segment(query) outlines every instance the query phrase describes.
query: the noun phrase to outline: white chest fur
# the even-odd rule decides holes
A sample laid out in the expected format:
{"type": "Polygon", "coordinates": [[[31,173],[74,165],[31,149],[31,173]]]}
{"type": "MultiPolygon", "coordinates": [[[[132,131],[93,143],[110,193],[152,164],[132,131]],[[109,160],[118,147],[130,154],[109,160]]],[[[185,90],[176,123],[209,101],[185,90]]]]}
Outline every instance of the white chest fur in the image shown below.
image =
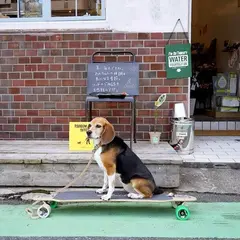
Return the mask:
{"type": "Polygon", "coordinates": [[[100,155],[102,151],[102,146],[101,148],[100,146],[94,154],[94,159],[97,163],[99,167],[103,170],[104,170],[104,168],[103,164],[101,160],[101,156],[100,155]]]}

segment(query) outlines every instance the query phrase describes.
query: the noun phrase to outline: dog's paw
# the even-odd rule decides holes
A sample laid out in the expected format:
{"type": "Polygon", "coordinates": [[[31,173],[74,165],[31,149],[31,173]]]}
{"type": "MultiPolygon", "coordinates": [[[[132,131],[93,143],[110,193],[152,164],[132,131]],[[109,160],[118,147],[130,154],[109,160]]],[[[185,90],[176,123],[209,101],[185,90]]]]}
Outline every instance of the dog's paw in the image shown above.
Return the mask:
{"type": "Polygon", "coordinates": [[[110,196],[106,194],[106,195],[101,196],[101,199],[105,201],[108,201],[112,198],[110,196]]]}
{"type": "Polygon", "coordinates": [[[102,189],[98,189],[97,188],[96,193],[101,194],[102,194],[107,192],[107,189],[100,188],[102,189]]]}
{"type": "Polygon", "coordinates": [[[128,193],[128,195],[127,196],[132,199],[142,199],[143,197],[144,196],[139,194],[133,193],[128,193]]]}

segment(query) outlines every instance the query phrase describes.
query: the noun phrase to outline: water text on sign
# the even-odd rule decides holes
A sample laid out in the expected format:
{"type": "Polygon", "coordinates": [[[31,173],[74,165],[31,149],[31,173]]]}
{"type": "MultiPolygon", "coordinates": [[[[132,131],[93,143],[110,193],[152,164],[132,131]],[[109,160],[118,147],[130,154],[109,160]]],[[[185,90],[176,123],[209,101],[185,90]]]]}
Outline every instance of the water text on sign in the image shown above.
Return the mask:
{"type": "Polygon", "coordinates": [[[168,57],[168,63],[170,68],[185,67],[187,67],[189,65],[188,60],[188,55],[187,51],[177,51],[175,52],[169,52],[168,57]]]}

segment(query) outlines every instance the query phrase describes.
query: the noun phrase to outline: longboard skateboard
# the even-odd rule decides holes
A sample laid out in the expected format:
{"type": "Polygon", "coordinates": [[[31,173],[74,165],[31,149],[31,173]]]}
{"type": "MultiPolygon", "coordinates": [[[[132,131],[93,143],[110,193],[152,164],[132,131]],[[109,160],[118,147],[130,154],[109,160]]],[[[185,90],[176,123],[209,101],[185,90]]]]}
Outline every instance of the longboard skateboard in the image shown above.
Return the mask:
{"type": "Polygon", "coordinates": [[[165,194],[155,195],[149,199],[132,199],[127,197],[127,193],[123,191],[115,191],[112,196],[111,200],[107,201],[100,199],[101,194],[97,194],[94,190],[85,190],[79,191],[66,191],[57,193],[54,197],[50,195],[48,196],[34,197],[33,200],[35,201],[32,206],[32,208],[27,208],[26,211],[32,218],[47,218],[50,214],[52,209],[56,208],[58,205],[58,203],[78,203],[101,202],[105,202],[109,203],[114,202],[134,202],[157,203],[170,202],[175,209],[176,217],[179,220],[187,220],[190,216],[190,212],[188,208],[183,204],[186,202],[192,202],[197,200],[195,197],[187,195],[181,195],[165,194]],[[38,203],[41,206],[37,206],[38,203]]]}

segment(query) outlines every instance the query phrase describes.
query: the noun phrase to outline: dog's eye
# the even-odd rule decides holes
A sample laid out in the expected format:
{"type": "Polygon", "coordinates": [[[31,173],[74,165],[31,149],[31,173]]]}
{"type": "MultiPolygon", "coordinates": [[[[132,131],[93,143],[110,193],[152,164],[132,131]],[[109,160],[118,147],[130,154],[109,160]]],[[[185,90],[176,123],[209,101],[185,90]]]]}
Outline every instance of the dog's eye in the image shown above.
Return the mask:
{"type": "Polygon", "coordinates": [[[97,128],[101,128],[101,125],[97,124],[96,127],[97,128]]]}

